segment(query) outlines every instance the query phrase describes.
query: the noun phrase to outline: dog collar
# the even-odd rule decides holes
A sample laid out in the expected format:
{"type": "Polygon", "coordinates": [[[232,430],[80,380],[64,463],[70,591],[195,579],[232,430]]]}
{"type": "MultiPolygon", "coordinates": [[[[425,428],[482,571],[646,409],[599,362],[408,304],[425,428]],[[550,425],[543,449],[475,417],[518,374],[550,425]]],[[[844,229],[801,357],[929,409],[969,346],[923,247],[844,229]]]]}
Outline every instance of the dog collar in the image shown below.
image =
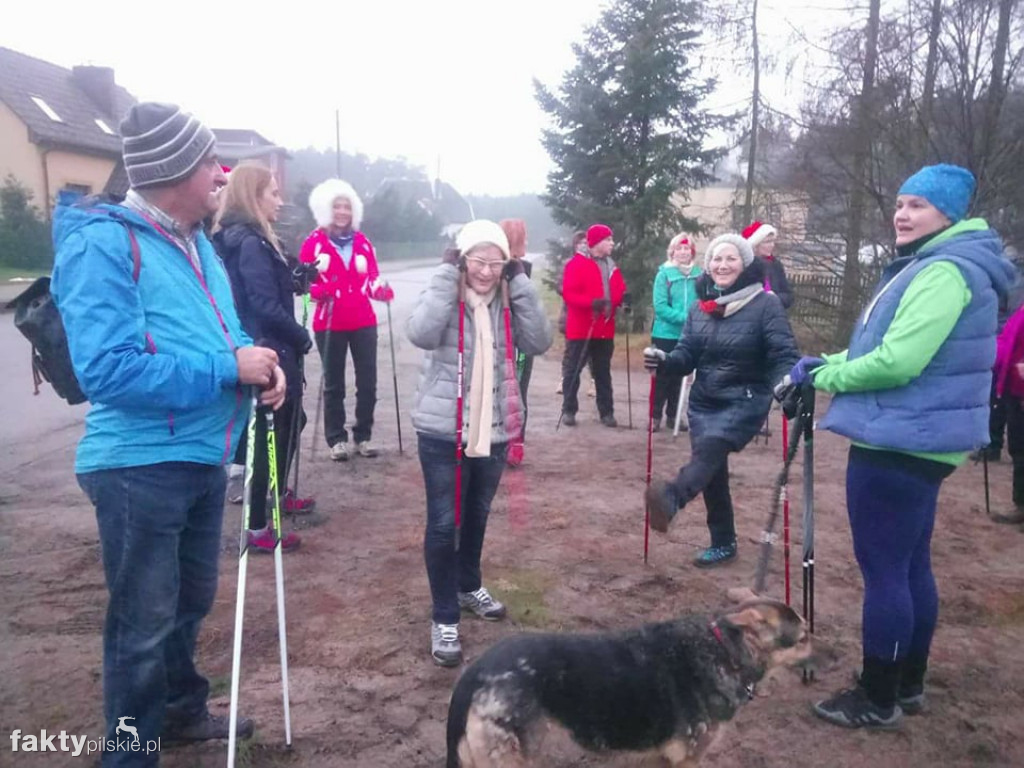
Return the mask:
{"type": "MultiPolygon", "coordinates": [[[[734,671],[741,672],[741,665],[733,658],[733,654],[729,646],[726,641],[722,632],[716,621],[710,624],[710,629],[712,634],[721,645],[726,652],[730,665],[734,671]]],[[[748,699],[753,699],[755,695],[755,682],[749,682],[743,686],[748,699]]]]}

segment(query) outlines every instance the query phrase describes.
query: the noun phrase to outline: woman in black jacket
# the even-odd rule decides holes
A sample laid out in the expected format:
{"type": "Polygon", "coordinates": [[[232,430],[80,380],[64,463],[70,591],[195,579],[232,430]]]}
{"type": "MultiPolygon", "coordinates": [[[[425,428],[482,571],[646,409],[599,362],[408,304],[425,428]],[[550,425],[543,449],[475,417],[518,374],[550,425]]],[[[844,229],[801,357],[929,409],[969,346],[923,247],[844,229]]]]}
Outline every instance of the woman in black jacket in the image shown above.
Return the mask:
{"type": "MultiPolygon", "coordinates": [[[[254,339],[276,351],[287,381],[287,392],[284,405],[274,413],[279,483],[284,483],[291,452],[296,446],[290,446],[294,418],[300,419],[300,430],[306,419],[302,409],[302,382],[300,359],[312,348],[312,341],[307,330],[294,319],[295,286],[292,269],[285,257],[271,225],[277,218],[282,202],[277,183],[269,169],[259,164],[241,164],[230,173],[228,185],[220,192],[221,205],[215,221],[213,240],[230,277],[238,315],[246,332],[254,339]]],[[[272,551],[275,541],[266,519],[266,503],[269,469],[266,452],[264,448],[255,453],[251,498],[250,545],[257,551],[272,551]]],[[[283,505],[286,512],[310,512],[313,506],[312,500],[294,498],[290,491],[284,490],[283,505]]],[[[299,537],[292,532],[282,536],[282,549],[289,550],[299,545],[299,537]]],[[[265,446],[265,422],[257,418],[257,445],[265,446]]],[[[244,463],[246,437],[245,433],[236,455],[236,463],[244,463]]]]}
{"type": "Polygon", "coordinates": [[[694,563],[701,567],[715,566],[736,558],[737,544],[729,485],[728,453],[741,451],[762,427],[771,405],[773,389],[800,357],[781,301],[763,288],[764,272],[749,243],[737,234],[725,234],[712,241],[705,255],[704,274],[697,281],[698,308],[689,314],[680,342],[670,354],[651,346],[644,351],[647,370],[684,376],[696,371],[688,408],[692,450],[690,463],[682,467],[674,481],[654,481],[646,491],[651,527],[663,533],[680,508],[703,492],[712,544],[698,555],[694,563]]]}

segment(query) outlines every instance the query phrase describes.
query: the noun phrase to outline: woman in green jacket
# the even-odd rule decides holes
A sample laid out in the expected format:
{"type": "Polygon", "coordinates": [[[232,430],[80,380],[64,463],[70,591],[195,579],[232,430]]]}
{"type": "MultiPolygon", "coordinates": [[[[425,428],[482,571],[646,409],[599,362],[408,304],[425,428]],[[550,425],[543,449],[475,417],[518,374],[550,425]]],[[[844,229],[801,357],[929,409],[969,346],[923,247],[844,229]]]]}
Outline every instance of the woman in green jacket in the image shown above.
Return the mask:
{"type": "MultiPolygon", "coordinates": [[[[693,238],[684,232],[673,237],[668,246],[666,262],[660,266],[654,281],[653,292],[654,321],[652,329],[652,344],[668,354],[674,349],[682,333],[683,326],[690,309],[696,302],[696,279],[703,271],[694,262],[696,250],[693,238]]],[[[667,424],[677,412],[681,392],[682,376],[661,372],[656,376],[654,411],[654,431],[659,431],[664,411],[667,424]]]]}

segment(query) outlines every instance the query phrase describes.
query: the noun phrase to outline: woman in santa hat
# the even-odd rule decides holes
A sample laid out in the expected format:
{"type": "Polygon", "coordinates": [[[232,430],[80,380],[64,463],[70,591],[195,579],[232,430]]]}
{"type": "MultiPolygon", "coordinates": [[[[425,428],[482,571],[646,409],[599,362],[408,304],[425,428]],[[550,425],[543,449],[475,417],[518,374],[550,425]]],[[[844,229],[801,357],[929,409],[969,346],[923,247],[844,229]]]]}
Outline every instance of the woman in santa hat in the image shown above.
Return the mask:
{"type": "Polygon", "coordinates": [[[370,300],[391,302],[394,292],[380,277],[374,250],[370,241],[359,229],[363,214],[363,203],[351,185],[339,179],[328,179],[312,189],[308,205],[318,225],[302,246],[299,260],[317,265],[320,277],[310,286],[310,296],[316,303],[313,321],[316,344],[321,356],[324,373],[324,423],[325,437],[334,461],[346,461],[350,456],[345,406],[345,360],[350,349],[355,370],[356,404],[353,432],[356,453],[366,458],[378,453],[371,443],[377,383],[377,319],[370,300]]]}
{"type": "Polygon", "coordinates": [[[781,261],[773,254],[778,231],[772,226],[759,221],[755,221],[742,231],[742,236],[747,239],[754,251],[756,257],[763,265],[765,277],[763,286],[765,290],[777,294],[784,308],[788,310],[793,304],[794,296],[781,261]]]}

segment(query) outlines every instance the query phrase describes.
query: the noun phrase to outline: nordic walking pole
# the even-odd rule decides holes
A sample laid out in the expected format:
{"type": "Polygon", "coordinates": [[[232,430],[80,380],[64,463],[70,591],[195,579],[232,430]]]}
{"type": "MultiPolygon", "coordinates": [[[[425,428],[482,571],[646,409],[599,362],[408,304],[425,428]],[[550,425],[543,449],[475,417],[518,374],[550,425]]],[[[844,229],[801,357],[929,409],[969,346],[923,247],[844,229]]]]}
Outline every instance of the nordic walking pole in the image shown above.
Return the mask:
{"type": "Polygon", "coordinates": [[[990,492],[989,477],[987,453],[987,447],[982,449],[982,455],[983,471],[985,494],[985,507],[987,516],[991,517],[990,502],[990,492]]]}
{"type": "Polygon", "coordinates": [[[633,429],[632,408],[631,381],[630,346],[630,327],[632,319],[632,307],[627,293],[623,311],[626,315],[626,352],[627,374],[627,397],[628,425],[629,429],[633,429]]]}
{"type": "Polygon", "coordinates": [[[673,438],[677,438],[680,430],[682,413],[685,407],[685,402],[687,397],[688,383],[688,376],[683,376],[680,387],[680,393],[675,416],[673,434],[673,438]]]}
{"type": "Polygon", "coordinates": [[[247,426],[247,445],[243,487],[243,507],[241,523],[240,545],[232,662],[231,692],[229,716],[228,768],[233,768],[235,761],[242,636],[249,542],[248,531],[251,513],[252,481],[253,475],[258,397],[255,393],[251,399],[251,412],[247,426]]]}
{"type": "Polygon", "coordinates": [[[322,409],[326,408],[324,401],[325,400],[326,378],[329,373],[329,354],[331,345],[333,316],[336,303],[334,295],[327,298],[327,322],[324,337],[323,351],[321,357],[321,371],[320,384],[315,419],[313,438],[312,458],[315,459],[318,442],[318,431],[320,426],[322,409]]]}
{"type": "Polygon", "coordinates": [[[464,264],[460,258],[458,290],[458,325],[457,348],[457,385],[455,422],[456,420],[455,473],[454,515],[455,529],[455,551],[459,549],[461,531],[462,493],[462,471],[463,449],[462,445],[463,423],[464,365],[465,345],[465,302],[466,280],[464,264]]]}
{"type": "Polygon", "coordinates": [[[273,506],[273,514],[272,518],[275,542],[274,554],[275,577],[282,684],[282,689],[285,730],[285,746],[291,748],[290,704],[285,609],[284,580],[282,556],[282,533],[280,509],[280,494],[278,484],[276,437],[273,408],[263,408],[266,425],[267,441],[267,456],[269,472],[269,488],[273,506]]]}
{"type": "MultiPolygon", "coordinates": [[[[649,489],[652,479],[653,442],[654,422],[654,411],[656,387],[656,372],[652,372],[650,378],[648,417],[647,452],[646,461],[646,485],[649,489]]],[[[649,507],[645,502],[644,531],[644,564],[648,563],[649,537],[650,526],[649,521],[649,507]]]]}
{"type": "MultiPolygon", "coordinates": [[[[815,392],[812,382],[807,382],[802,386],[801,399],[802,427],[804,447],[804,523],[803,561],[804,581],[803,606],[810,633],[814,633],[814,483],[813,436],[814,426],[815,392]]],[[[803,678],[805,683],[814,679],[813,671],[804,670],[803,678]]]]}
{"type": "MultiPolygon", "coordinates": [[[[303,413],[305,386],[305,355],[300,354],[298,358],[299,378],[299,397],[297,402],[294,406],[292,432],[291,440],[289,444],[289,455],[286,465],[285,484],[287,488],[293,459],[295,469],[292,487],[295,499],[299,498],[299,487],[301,452],[301,422],[303,413]]],[[[302,297],[303,305],[303,318],[302,322],[303,328],[307,328],[308,322],[309,298],[305,293],[302,297]]]]}
{"type": "Polygon", "coordinates": [[[400,455],[404,453],[401,426],[401,416],[400,411],[396,361],[392,320],[391,303],[387,301],[386,305],[391,361],[393,377],[393,383],[399,451],[400,455]]]}
{"type": "MultiPolygon", "coordinates": [[[[783,537],[785,602],[787,606],[791,605],[790,556],[790,502],[788,494],[788,484],[783,486],[781,491],[783,507],[783,537]]],[[[782,443],[783,461],[786,461],[789,442],[789,423],[784,412],[782,418],[782,443]]]]}
{"type": "MultiPolygon", "coordinates": [[[[589,347],[596,322],[596,316],[593,316],[581,351],[579,360],[577,363],[574,378],[577,388],[577,393],[581,383],[580,378],[583,368],[587,361],[587,357],[589,352],[589,347]]],[[[560,414],[559,418],[556,424],[556,433],[560,428],[564,415],[564,409],[560,414]]]]}

